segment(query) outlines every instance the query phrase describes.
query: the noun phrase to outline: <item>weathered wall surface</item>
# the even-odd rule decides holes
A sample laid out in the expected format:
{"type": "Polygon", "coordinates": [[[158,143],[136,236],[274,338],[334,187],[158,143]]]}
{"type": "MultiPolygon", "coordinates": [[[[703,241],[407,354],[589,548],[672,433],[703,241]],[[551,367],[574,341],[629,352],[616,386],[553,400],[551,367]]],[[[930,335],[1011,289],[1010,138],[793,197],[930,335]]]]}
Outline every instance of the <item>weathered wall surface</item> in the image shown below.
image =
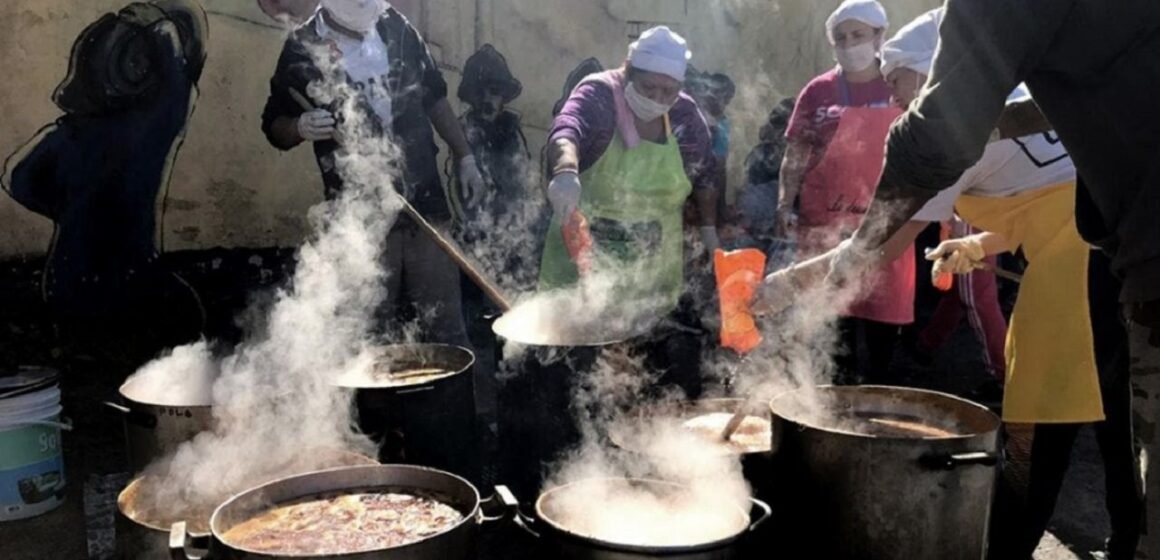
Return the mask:
{"type": "MultiPolygon", "coordinates": [[[[756,135],[758,122],[781,96],[794,95],[805,81],[831,64],[822,31],[823,21],[838,0],[401,0],[395,4],[420,24],[455,91],[458,69],[479,43],[492,42],[506,57],[526,89],[514,107],[524,115],[526,131],[533,150],[538,150],[550,123],[549,114],[568,72],[582,59],[595,55],[608,67],[622,62],[631,33],[650,23],[669,23],[688,36],[699,68],[732,74],[740,87],[731,113],[735,124],[734,163],[741,161],[756,135]]],[[[305,210],[320,198],[319,178],[308,148],[282,154],[269,146],[259,131],[259,116],[285,31],[259,11],[253,0],[201,0],[210,15],[209,57],[200,85],[200,96],[175,166],[161,223],[164,250],[297,245],[303,235],[305,210]]],[[[124,0],[10,0],[0,3],[0,60],[8,71],[0,86],[0,155],[7,157],[44,125],[60,115],[49,96],[66,73],[69,50],[78,33],[101,14],[124,6],[124,0]]],[[[0,257],[44,252],[50,240],[52,224],[0,194],[0,257]]],[[[893,0],[887,6],[897,26],[938,2],[934,0],[893,0]]]]}

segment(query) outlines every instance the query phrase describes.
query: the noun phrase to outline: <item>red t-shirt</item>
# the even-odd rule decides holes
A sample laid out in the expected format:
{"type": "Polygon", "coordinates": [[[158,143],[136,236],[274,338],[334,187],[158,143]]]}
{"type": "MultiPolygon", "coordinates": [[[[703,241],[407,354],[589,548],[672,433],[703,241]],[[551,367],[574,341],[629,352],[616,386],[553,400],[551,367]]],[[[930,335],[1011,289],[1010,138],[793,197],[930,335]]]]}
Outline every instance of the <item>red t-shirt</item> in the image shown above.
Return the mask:
{"type": "Polygon", "coordinates": [[[798,98],[786,132],[786,138],[790,141],[806,142],[814,148],[810,166],[816,163],[835,134],[842,111],[845,107],[890,107],[891,91],[885,79],[881,78],[870,82],[860,83],[847,83],[849,100],[847,104],[842,103],[840,86],[841,76],[839,69],[835,68],[815,78],[803,89],[798,98]]]}

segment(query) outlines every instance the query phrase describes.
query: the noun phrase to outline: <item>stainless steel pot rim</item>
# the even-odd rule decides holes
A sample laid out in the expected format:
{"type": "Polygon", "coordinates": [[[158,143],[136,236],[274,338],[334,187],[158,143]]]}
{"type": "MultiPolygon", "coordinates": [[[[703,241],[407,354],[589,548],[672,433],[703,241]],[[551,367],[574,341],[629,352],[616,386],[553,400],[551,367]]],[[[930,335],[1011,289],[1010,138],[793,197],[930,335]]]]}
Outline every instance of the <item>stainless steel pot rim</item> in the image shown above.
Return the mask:
{"type": "Polygon", "coordinates": [[[132,376],[120,386],[118,391],[121,397],[128,403],[133,406],[141,406],[170,409],[190,409],[195,410],[212,408],[212,403],[208,402],[192,404],[183,404],[177,405],[157,402],[141,398],[139,395],[135,395],[131,389],[135,381],[132,376]]]}
{"type": "Polygon", "coordinates": [[[619,332],[607,332],[603,331],[599,334],[574,338],[562,335],[558,336],[542,333],[531,333],[523,332],[511,325],[514,316],[510,313],[502,316],[491,324],[493,333],[508,343],[527,348],[599,348],[618,344],[646,336],[660,323],[659,319],[655,320],[642,321],[619,332]]]}
{"type": "Polygon", "coordinates": [[[383,351],[398,350],[423,350],[449,352],[456,354],[465,359],[460,363],[456,365],[456,369],[446,374],[430,378],[420,383],[380,384],[358,382],[355,376],[341,376],[334,380],[334,386],[355,390],[385,390],[410,389],[434,385],[471,370],[477,361],[475,355],[470,349],[457,345],[433,343],[418,343],[414,344],[402,344],[386,345],[379,348],[383,351]]]}
{"type": "MultiPolygon", "coordinates": [[[[685,414],[690,413],[735,412],[738,406],[746,402],[746,398],[720,397],[658,404],[640,407],[630,412],[631,415],[642,415],[652,419],[671,418],[675,421],[682,420],[685,414]]],[[[612,430],[608,435],[613,445],[622,450],[634,453],[646,453],[635,446],[631,445],[631,438],[625,437],[620,431],[612,430]]],[[[728,457],[765,456],[770,454],[771,450],[745,452],[737,451],[724,447],[719,456],[728,457]]],[[[750,414],[770,421],[770,412],[767,407],[765,410],[752,410],[750,414]]],[[[762,408],[756,405],[755,409],[762,408]]]]}
{"type": "Polygon", "coordinates": [[[658,546],[623,544],[600,539],[570,530],[543,513],[545,501],[553,494],[579,485],[606,482],[627,482],[631,484],[641,484],[661,486],[683,489],[688,488],[678,483],[659,480],[619,478],[608,477],[586,479],[551,488],[541,493],[535,504],[536,518],[549,526],[557,533],[567,538],[581,542],[587,546],[612,551],[646,553],[644,554],[689,553],[718,549],[731,545],[747,533],[750,526],[751,515],[738,505],[737,509],[740,519],[744,521],[732,536],[695,545],[679,546],[658,546]]]}
{"type": "MultiPolygon", "coordinates": [[[[399,551],[425,543],[452,532],[469,523],[479,523],[481,515],[481,499],[478,489],[466,479],[452,473],[436,469],[414,465],[390,464],[392,465],[372,465],[329,468],[280,478],[246,490],[234,495],[216,508],[210,520],[210,527],[214,537],[229,547],[248,554],[267,554],[241,547],[224,539],[224,535],[217,528],[219,516],[228,506],[252,493],[261,491],[262,489],[292,480],[326,475],[337,472],[376,471],[399,471],[424,472],[443,476],[463,485],[471,490],[475,505],[470,512],[461,512],[465,515],[460,522],[440,532],[401,546],[378,550],[374,552],[399,551]]],[[[317,558],[317,554],[300,555],[279,553],[278,556],[284,558],[317,558]]],[[[335,557],[364,555],[369,551],[361,551],[343,554],[329,555],[335,557]]]]}
{"type": "MultiPolygon", "coordinates": [[[[126,502],[131,491],[136,491],[138,485],[143,478],[140,476],[131,480],[129,484],[118,495],[117,503],[119,512],[127,519],[140,526],[160,533],[169,534],[171,530],[171,526],[162,527],[154,523],[139,518],[135,516],[130,512],[126,510],[126,502]]],[[[192,533],[191,531],[190,536],[194,538],[208,537],[211,533],[192,533]]]]}
{"type": "MultiPolygon", "coordinates": [[[[798,415],[779,412],[779,402],[789,398],[805,389],[797,389],[784,392],[770,400],[768,407],[773,417],[788,421],[810,429],[848,437],[889,441],[963,441],[976,438],[985,433],[999,429],[1002,421],[991,411],[982,405],[952,394],[925,389],[878,385],[839,386],[833,385],[820,385],[812,389],[817,391],[842,392],[868,391],[881,392],[898,392],[923,395],[952,401],[972,409],[977,413],[984,414],[992,421],[994,426],[992,430],[938,437],[926,437],[920,438],[865,434],[842,429],[831,426],[822,426],[810,419],[803,419],[798,415]]],[[[880,411],[886,414],[890,411],[880,411]]]]}

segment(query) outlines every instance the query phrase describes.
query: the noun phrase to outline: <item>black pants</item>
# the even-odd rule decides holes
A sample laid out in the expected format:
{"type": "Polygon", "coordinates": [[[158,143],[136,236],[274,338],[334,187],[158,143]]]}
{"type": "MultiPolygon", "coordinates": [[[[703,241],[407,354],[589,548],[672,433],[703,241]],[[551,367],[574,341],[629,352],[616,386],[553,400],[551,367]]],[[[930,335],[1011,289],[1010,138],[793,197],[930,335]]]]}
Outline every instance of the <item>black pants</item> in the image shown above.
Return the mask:
{"type": "MultiPolygon", "coordinates": [[[[1105,485],[1112,533],[1108,545],[1109,560],[1132,559],[1140,538],[1144,504],[1133,432],[1128,332],[1119,312],[1119,282],[1111,275],[1108,257],[1093,251],[1089,267],[1089,298],[1096,359],[1106,420],[1095,424],[1096,435],[1106,474],[1105,485]]],[[[1035,427],[1028,488],[1024,491],[1017,489],[1002,476],[997,493],[992,527],[991,560],[1029,560],[1046,530],[1054,511],[1070,460],[1073,446],[1083,424],[1040,424],[1035,427]]]]}
{"type": "Polygon", "coordinates": [[[837,367],[837,384],[853,384],[861,381],[868,384],[891,384],[894,380],[890,368],[893,359],[895,347],[900,337],[901,326],[859,318],[843,317],[838,323],[841,346],[834,359],[837,367]],[[868,366],[865,375],[859,375],[860,358],[864,354],[868,366]],[[860,345],[860,338],[863,338],[864,345],[860,345]]]}

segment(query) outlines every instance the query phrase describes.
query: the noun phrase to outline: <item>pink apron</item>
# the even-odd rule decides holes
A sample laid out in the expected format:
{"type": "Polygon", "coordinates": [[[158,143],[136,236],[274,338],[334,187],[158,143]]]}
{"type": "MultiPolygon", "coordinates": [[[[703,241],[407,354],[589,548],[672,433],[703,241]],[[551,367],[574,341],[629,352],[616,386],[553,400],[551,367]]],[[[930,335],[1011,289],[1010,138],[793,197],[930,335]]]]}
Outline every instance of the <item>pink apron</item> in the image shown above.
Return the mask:
{"type": "MultiPolygon", "coordinates": [[[[857,229],[873,198],[883,167],[886,140],[891,124],[902,112],[896,108],[874,108],[848,107],[843,110],[837,129],[822,158],[806,175],[800,194],[798,232],[799,261],[825,252],[835,247],[857,229]]],[[[861,296],[843,315],[891,324],[908,324],[914,321],[915,277],[915,252],[912,244],[896,261],[878,268],[861,296]]]]}

